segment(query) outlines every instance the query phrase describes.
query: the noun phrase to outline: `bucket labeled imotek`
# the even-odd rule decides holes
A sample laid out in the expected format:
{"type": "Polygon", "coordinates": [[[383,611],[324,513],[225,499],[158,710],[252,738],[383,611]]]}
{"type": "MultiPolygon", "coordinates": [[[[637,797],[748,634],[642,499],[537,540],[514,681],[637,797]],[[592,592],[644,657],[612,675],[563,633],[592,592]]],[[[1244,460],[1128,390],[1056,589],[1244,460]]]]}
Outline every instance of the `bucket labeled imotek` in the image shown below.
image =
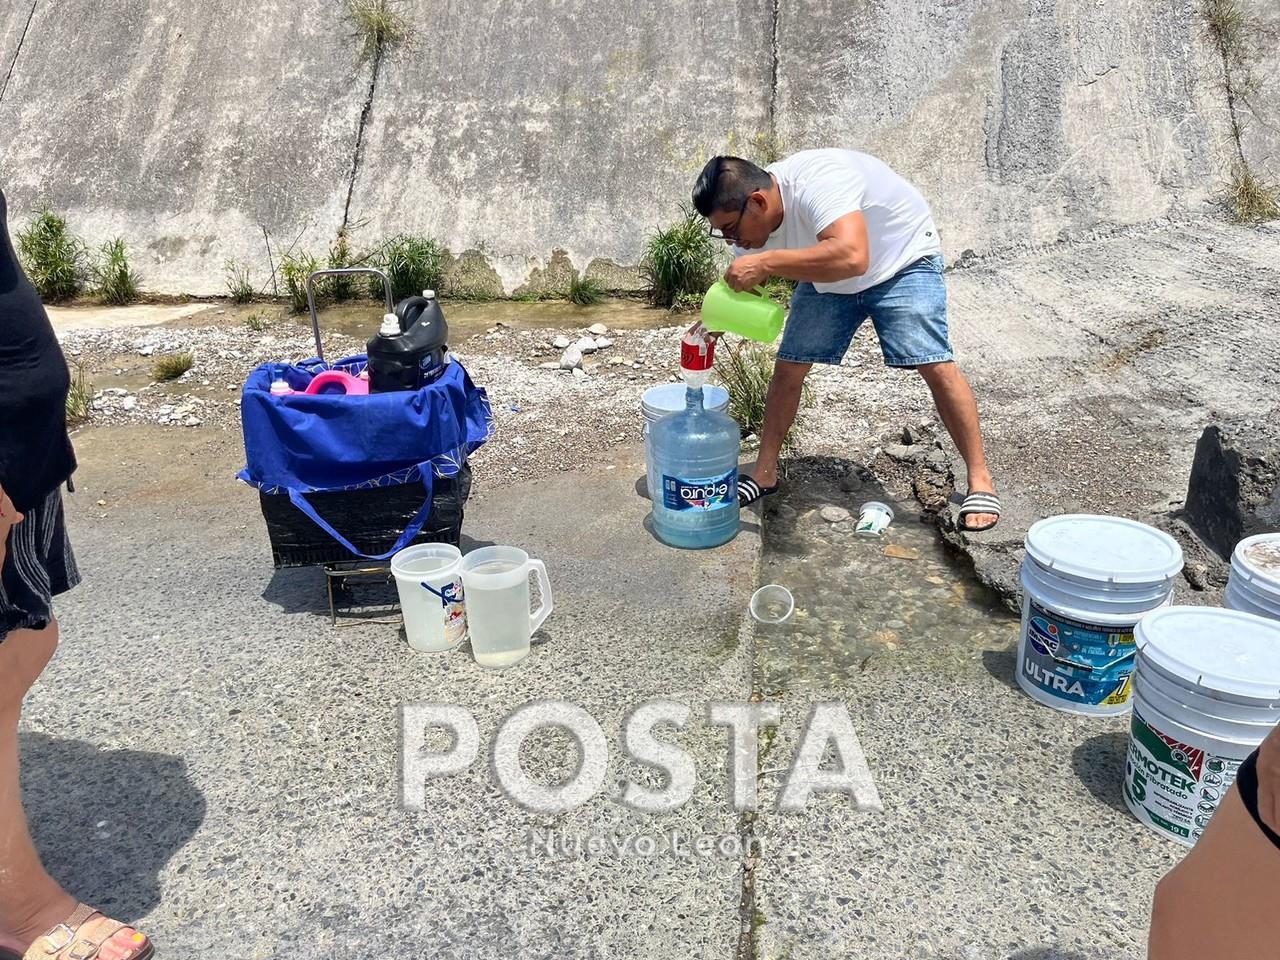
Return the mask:
{"type": "Polygon", "coordinates": [[[1024,591],[1017,663],[1017,683],[1032,699],[1060,710],[1091,715],[1112,715],[1130,710],[1131,680],[1136,650],[1133,627],[1145,614],[1171,603],[1174,582],[1183,565],[1182,549],[1171,537],[1147,525],[1123,518],[1091,515],[1066,515],[1038,521],[1028,532],[1020,578],[1024,591]]]}
{"type": "Polygon", "coordinates": [[[1123,786],[1125,803],[1139,820],[1158,833],[1189,846],[1198,840],[1236,776],[1239,766],[1261,743],[1280,720],[1280,623],[1244,612],[1206,607],[1173,607],[1152,613],[1138,624],[1136,635],[1139,650],[1134,681],[1134,701],[1123,786]]]}
{"type": "MultiPolygon", "coordinates": [[[[650,497],[653,491],[662,489],[654,473],[650,436],[652,426],[664,417],[685,409],[687,386],[683,383],[670,383],[652,387],[645,391],[642,398],[643,425],[642,429],[646,466],[646,475],[650,497]]],[[[727,412],[730,401],[728,391],[721,386],[703,385],[704,409],[722,413],[727,412]]]]}
{"type": "Polygon", "coordinates": [[[1225,606],[1280,621],[1280,532],[1253,536],[1241,541],[1233,551],[1230,574],[1225,596],[1225,606]]]}

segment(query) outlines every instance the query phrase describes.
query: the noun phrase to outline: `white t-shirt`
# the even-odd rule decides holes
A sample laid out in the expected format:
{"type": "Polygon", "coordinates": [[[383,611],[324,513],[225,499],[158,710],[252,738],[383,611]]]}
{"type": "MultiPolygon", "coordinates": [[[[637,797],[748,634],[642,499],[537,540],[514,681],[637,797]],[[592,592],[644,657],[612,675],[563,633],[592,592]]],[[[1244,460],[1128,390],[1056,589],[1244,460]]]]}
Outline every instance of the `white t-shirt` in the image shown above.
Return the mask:
{"type": "MultiPolygon", "coordinates": [[[[839,218],[860,210],[865,220],[870,248],[869,268],[864,275],[833,283],[814,283],[819,292],[856,293],[879,284],[922,257],[941,252],[938,232],[925,199],[912,185],[875,157],[850,150],[823,149],[800,152],[766,168],[777,180],[783,203],[783,221],[766,243],[763,249],[798,249],[818,244],[817,235],[839,218]]],[[[734,247],[735,256],[757,252],[734,247]]]]}

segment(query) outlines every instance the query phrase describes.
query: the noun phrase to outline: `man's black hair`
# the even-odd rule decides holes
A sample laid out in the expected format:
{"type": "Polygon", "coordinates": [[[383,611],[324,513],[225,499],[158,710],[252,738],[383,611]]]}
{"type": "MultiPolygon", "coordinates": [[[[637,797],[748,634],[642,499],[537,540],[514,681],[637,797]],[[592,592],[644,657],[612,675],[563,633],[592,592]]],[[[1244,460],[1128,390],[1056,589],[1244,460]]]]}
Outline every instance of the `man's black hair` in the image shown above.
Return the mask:
{"type": "Polygon", "coordinates": [[[705,165],[695,184],[692,195],[692,201],[695,208],[702,216],[708,217],[715,211],[737,211],[744,206],[748,197],[756,191],[767,190],[772,186],[772,178],[766,171],[750,161],[732,156],[715,156],[705,165]]]}

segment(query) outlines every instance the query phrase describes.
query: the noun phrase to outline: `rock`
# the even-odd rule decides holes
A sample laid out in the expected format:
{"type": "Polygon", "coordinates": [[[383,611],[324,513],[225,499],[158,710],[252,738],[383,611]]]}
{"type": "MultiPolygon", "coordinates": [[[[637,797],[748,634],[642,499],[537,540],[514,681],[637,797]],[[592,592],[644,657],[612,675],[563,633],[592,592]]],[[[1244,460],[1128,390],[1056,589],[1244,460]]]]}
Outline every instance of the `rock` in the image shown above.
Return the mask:
{"type": "Polygon", "coordinates": [[[915,445],[885,444],[882,449],[885,454],[892,459],[902,461],[912,461],[924,455],[924,448],[915,445]]]}
{"type": "Polygon", "coordinates": [[[920,443],[925,439],[918,428],[908,426],[903,428],[902,435],[902,441],[905,446],[912,446],[920,443]]]}
{"type": "Polygon", "coordinates": [[[606,325],[602,323],[595,323],[588,328],[588,332],[594,337],[602,337],[609,331],[606,325]]]}
{"type": "Polygon", "coordinates": [[[128,390],[121,388],[107,388],[102,391],[104,395],[109,396],[124,397],[130,394],[128,390]]]}
{"type": "Polygon", "coordinates": [[[581,353],[586,354],[594,353],[598,349],[593,338],[583,337],[574,345],[581,353]]]}
{"type": "Polygon", "coordinates": [[[198,418],[190,415],[184,422],[185,426],[190,427],[198,426],[203,422],[198,418]]]}
{"type": "Polygon", "coordinates": [[[159,407],[156,412],[158,416],[168,416],[174,412],[174,405],[167,404],[159,407]]]}
{"type": "Polygon", "coordinates": [[[883,552],[885,556],[892,558],[910,560],[919,560],[921,556],[918,550],[894,544],[885,545],[883,552]]]}
{"type": "Polygon", "coordinates": [[[845,472],[840,481],[840,487],[842,491],[852,493],[861,490],[865,482],[859,470],[855,467],[851,467],[845,472]]]}
{"type": "Polygon", "coordinates": [[[561,369],[561,364],[558,362],[546,362],[539,365],[539,368],[545,370],[556,370],[561,369]]]}
{"type": "Polygon", "coordinates": [[[561,369],[576,369],[580,368],[583,360],[583,355],[581,350],[575,346],[571,346],[564,351],[561,357],[559,364],[561,369]]]}
{"type": "Polygon", "coordinates": [[[1249,536],[1280,529],[1280,409],[1246,422],[1226,422],[1209,426],[1202,435],[1197,445],[1189,482],[1184,515],[1190,527],[1221,557],[1228,559],[1238,541],[1249,536]]]}
{"type": "Polygon", "coordinates": [[[140,355],[145,357],[153,355],[154,351],[154,347],[147,345],[139,348],[138,352],[140,355]]]}
{"type": "Polygon", "coordinates": [[[595,339],[594,344],[597,350],[603,350],[613,346],[613,341],[606,337],[601,336],[595,339]]]}
{"type": "Polygon", "coordinates": [[[552,342],[553,347],[557,349],[563,350],[569,347],[572,342],[569,337],[562,335],[556,337],[552,342]]]}
{"type": "Polygon", "coordinates": [[[847,509],[832,505],[821,507],[820,514],[823,520],[833,524],[840,523],[851,519],[851,514],[847,509]]]}
{"type": "Polygon", "coordinates": [[[137,398],[133,396],[125,396],[121,402],[121,409],[127,411],[135,409],[138,404],[137,398]]]}
{"type": "Polygon", "coordinates": [[[629,363],[625,358],[619,356],[615,356],[610,358],[608,362],[610,366],[619,366],[629,363]]]}
{"type": "Polygon", "coordinates": [[[573,369],[573,375],[577,381],[585,380],[587,376],[586,371],[579,366],[573,369]]]}

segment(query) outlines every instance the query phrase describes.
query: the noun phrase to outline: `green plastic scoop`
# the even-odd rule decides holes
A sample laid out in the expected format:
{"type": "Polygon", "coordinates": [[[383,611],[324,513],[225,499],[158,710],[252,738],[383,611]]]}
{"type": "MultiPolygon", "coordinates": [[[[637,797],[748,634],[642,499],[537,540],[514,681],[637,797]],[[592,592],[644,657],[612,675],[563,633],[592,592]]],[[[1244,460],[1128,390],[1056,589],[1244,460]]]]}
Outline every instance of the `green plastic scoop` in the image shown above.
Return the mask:
{"type": "Polygon", "coordinates": [[[784,309],[772,300],[756,292],[736,292],[721,279],[711,287],[704,297],[701,310],[701,323],[710,331],[716,333],[731,333],[764,343],[772,343],[782,330],[784,319],[784,309]]]}

